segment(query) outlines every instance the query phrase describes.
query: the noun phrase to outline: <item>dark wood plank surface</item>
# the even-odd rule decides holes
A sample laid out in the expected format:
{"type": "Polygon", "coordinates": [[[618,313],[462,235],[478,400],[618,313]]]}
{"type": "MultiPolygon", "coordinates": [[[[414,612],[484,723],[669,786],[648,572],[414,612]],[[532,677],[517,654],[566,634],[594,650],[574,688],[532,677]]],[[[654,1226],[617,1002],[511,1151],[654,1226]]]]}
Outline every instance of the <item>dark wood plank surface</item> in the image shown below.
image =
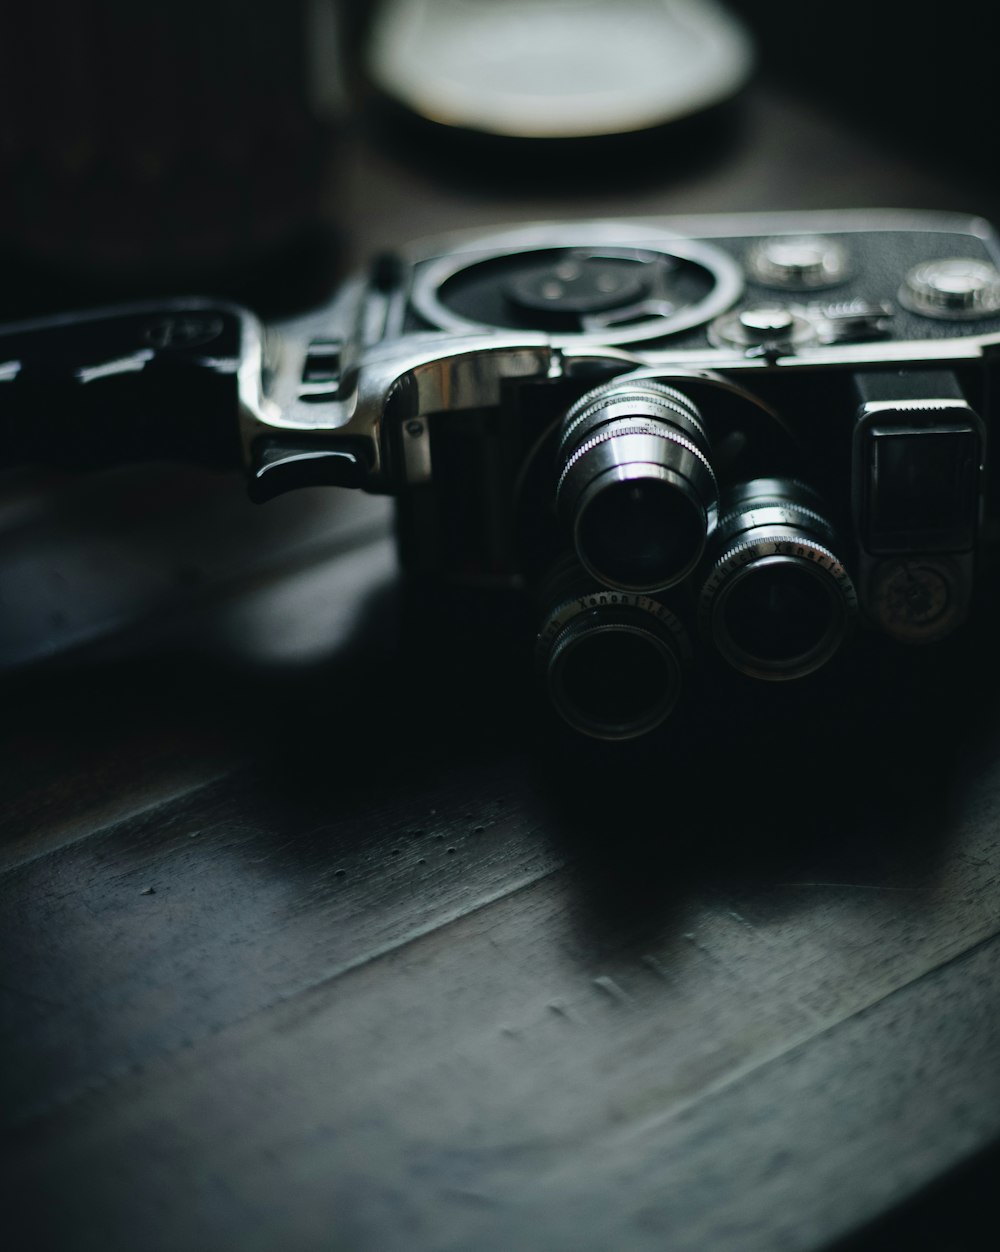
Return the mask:
{"type": "MultiPolygon", "coordinates": [[[[999,848],[1000,671],[986,618],[960,646],[930,658],[862,656],[847,678],[783,701],[740,708],[696,739],[630,760],[569,756],[551,744],[503,634],[470,611],[449,614],[399,591],[384,501],[332,505],[323,492],[252,513],[233,482],[158,478],[158,499],[187,483],[181,514],[142,510],[151,480],[12,486],[0,553],[34,666],[6,678],[0,852],[0,1094],[4,1131],[4,1247],[106,1249],[820,1249],[882,1215],[1000,1137],[999,848]],[[124,599],[86,593],[85,567],[69,559],[83,535],[95,569],[121,570],[124,599]],[[74,578],[41,586],[37,571],[61,568],[74,578]]],[[[950,180],[921,172],[822,115],[760,88],[714,158],[648,153],[646,170],[519,185],[502,171],[449,169],[447,154],[403,153],[361,131],[351,139],[335,211],[354,225],[353,257],[431,230],[539,217],[886,204],[978,210],[950,180]]]]}

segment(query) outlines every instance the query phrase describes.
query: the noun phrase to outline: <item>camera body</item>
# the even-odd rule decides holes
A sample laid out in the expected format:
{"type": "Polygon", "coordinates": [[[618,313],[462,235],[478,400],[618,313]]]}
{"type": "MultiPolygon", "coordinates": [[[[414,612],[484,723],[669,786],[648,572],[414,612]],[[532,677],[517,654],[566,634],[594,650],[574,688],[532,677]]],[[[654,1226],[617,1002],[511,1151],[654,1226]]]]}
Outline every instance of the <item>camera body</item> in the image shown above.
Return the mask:
{"type": "Polygon", "coordinates": [[[524,588],[537,605],[539,666],[556,708],[573,727],[598,738],[629,738],[649,731],[670,715],[696,658],[717,657],[755,680],[797,680],[828,662],[857,625],[904,643],[934,643],[960,628],[972,610],[978,567],[995,505],[988,450],[1000,336],[1000,252],[993,230],[979,219],[946,214],[846,211],[552,224],[431,241],[378,260],[310,318],[265,332],[245,310],[200,300],[118,309],[6,328],[0,370],[0,418],[10,461],[41,460],[83,466],[161,457],[246,467],[251,495],[259,501],[302,486],[357,488],[396,496],[403,568],[424,578],[524,588]]]}

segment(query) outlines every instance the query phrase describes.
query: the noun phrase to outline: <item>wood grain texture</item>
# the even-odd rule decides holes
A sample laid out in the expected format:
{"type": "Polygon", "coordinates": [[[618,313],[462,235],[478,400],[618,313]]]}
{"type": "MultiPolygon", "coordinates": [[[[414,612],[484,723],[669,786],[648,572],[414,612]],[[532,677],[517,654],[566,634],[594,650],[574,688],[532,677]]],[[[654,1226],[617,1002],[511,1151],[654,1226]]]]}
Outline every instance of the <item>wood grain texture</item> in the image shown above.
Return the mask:
{"type": "MultiPolygon", "coordinates": [[[[798,761],[775,724],[748,753],[741,795],[704,807],[716,769],[709,761],[655,785],[692,788],[695,804],[613,796],[591,781],[584,810],[554,792],[530,755],[484,731],[458,738],[447,716],[401,755],[410,730],[398,727],[387,776],[359,770],[330,789],[256,764],[9,869],[2,879],[5,1024],[3,1091],[14,1193],[26,1202],[24,1230],[52,1247],[70,1230],[80,1247],[126,1247],[137,1224],[160,1212],[149,1247],[473,1247],[816,1247],[862,1223],[998,1133],[996,964],[1000,726],[989,712],[929,772],[905,729],[907,706],[887,718],[870,707],[871,729],[837,756],[838,722],[796,726],[833,774],[892,732],[898,746],[878,763],[885,790],[873,793],[863,767],[825,807],[787,809],[771,784],[751,786],[777,754],[798,761]],[[710,845],[676,846],[678,818],[710,845]],[[767,839],[766,823],[795,818],[796,831],[767,839]],[[910,819],[933,804],[929,826],[910,819]]],[[[911,697],[937,721],[956,705],[934,690],[911,697]]],[[[968,662],[955,656],[945,674],[959,682],[968,662]]]]}

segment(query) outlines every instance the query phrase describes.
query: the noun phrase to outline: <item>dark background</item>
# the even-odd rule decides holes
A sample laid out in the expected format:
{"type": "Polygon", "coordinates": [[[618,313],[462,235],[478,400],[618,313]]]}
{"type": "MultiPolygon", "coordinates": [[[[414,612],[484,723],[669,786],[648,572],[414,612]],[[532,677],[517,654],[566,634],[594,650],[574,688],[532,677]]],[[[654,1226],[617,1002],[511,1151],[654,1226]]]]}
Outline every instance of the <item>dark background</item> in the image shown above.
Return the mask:
{"type": "MultiPolygon", "coordinates": [[[[1000,718],[991,601],[956,645],[918,656],[862,647],[843,671],[787,697],[754,693],[706,716],[689,741],[667,738],[624,756],[567,747],[537,707],[503,607],[400,587],[387,501],[309,490],[254,509],[236,477],[149,466],[81,477],[9,470],[0,502],[0,641],[5,662],[0,857],[0,1049],[8,1245],[19,1248],[678,1248],[980,1248],[1000,1126],[997,907],[1000,718]]],[[[272,317],[308,309],[367,256],[421,234],[537,218],[879,206],[1000,213],[987,60],[998,19],[952,6],[945,29],[912,5],[745,6],[761,43],[761,73],[741,98],[703,118],[614,142],[523,146],[446,133],[402,116],[365,88],[352,47],[364,24],[353,11],[341,77],[350,106],[314,107],[294,6],[176,5],[149,16],[110,2],[93,9],[6,6],[1,233],[7,277],[0,300],[8,317],[192,287],[239,297],[272,317]]]]}

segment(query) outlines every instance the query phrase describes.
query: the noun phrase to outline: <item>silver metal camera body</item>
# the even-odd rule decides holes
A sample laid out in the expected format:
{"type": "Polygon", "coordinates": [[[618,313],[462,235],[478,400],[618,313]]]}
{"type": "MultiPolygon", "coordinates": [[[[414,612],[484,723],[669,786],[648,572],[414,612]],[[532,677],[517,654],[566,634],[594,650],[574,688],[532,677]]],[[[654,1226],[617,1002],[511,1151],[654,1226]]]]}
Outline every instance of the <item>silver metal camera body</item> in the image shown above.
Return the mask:
{"type": "Polygon", "coordinates": [[[384,259],[344,290],[312,339],[286,342],[278,368],[259,389],[252,369],[243,396],[242,440],[254,492],[261,498],[305,482],[347,485],[396,495],[403,565],[417,574],[471,582],[526,583],[540,601],[540,663],[559,711],[579,730],[608,739],[640,734],[669,713],[691,654],[712,651],[746,674],[766,680],[799,678],[829,661],[855,621],[903,642],[945,639],[969,616],[991,495],[986,455],[993,380],[1000,349],[1000,253],[994,231],[981,220],[945,214],[850,211],[531,226],[484,236],[451,237],[384,259]],[[629,693],[615,705],[616,676],[629,693]],[[599,667],[603,695],[589,691],[599,667]]]}
{"type": "Polygon", "coordinates": [[[756,680],[794,681],[826,665],[858,624],[904,643],[935,643],[968,619],[995,499],[988,450],[1000,339],[1000,244],[987,223],[965,216],[883,210],[538,224],[484,235],[448,236],[378,260],[310,318],[265,332],[246,310],[205,301],[180,301],[77,315],[0,329],[0,422],[10,462],[46,460],[84,466],[160,457],[245,467],[256,500],[312,484],[395,495],[402,563],[414,575],[468,584],[523,587],[537,605],[539,669],[562,718],[588,735],[614,740],[643,734],[670,715],[692,666],[719,660],[756,680]]]}

